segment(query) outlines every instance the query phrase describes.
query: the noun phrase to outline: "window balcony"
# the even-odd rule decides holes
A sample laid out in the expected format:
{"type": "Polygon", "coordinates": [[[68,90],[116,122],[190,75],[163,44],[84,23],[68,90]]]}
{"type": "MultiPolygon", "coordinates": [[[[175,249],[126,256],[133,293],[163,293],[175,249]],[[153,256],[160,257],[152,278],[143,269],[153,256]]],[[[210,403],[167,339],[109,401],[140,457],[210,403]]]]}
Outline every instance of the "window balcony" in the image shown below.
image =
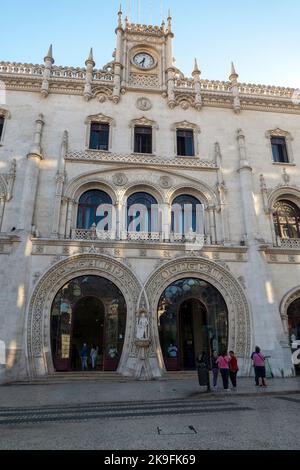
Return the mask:
{"type": "Polygon", "coordinates": [[[112,240],[120,241],[137,242],[160,243],[181,243],[194,244],[198,246],[201,245],[209,245],[211,244],[209,236],[201,235],[193,232],[189,232],[184,234],[171,232],[168,237],[162,232],[123,231],[120,238],[117,236],[116,231],[98,231],[94,225],[91,229],[72,229],[71,238],[72,240],[91,241],[114,241],[112,240]]]}

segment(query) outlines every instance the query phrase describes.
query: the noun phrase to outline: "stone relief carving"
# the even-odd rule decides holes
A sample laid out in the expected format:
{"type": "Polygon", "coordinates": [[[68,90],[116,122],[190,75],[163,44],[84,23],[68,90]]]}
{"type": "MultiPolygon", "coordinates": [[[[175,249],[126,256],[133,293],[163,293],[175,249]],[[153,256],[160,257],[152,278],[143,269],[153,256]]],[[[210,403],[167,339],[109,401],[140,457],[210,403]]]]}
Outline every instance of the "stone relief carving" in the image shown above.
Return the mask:
{"type": "Polygon", "coordinates": [[[131,73],[129,80],[129,85],[132,86],[144,88],[158,88],[159,86],[159,79],[158,75],[134,73],[131,73]]]}
{"type": "Polygon", "coordinates": [[[117,186],[123,186],[127,184],[128,180],[127,176],[123,173],[116,173],[112,178],[113,183],[117,186]]]}
{"type": "Polygon", "coordinates": [[[141,97],[137,100],[136,105],[136,106],[139,110],[146,111],[150,110],[152,108],[152,104],[150,100],[149,99],[144,97],[141,97]]]}
{"type": "Polygon", "coordinates": [[[168,176],[161,176],[159,180],[159,181],[161,188],[166,189],[167,189],[171,188],[173,184],[172,179],[168,176]]]}

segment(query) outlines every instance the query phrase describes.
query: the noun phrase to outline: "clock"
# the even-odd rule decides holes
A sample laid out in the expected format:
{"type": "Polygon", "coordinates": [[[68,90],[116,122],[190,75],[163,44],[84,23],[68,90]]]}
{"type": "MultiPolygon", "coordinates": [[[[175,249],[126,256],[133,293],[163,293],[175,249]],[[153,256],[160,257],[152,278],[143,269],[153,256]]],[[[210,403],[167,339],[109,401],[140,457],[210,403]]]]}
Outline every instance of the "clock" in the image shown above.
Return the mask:
{"type": "Polygon", "coordinates": [[[154,58],[150,55],[151,54],[141,52],[141,53],[136,54],[133,59],[133,64],[142,69],[152,69],[155,64],[154,58]]]}

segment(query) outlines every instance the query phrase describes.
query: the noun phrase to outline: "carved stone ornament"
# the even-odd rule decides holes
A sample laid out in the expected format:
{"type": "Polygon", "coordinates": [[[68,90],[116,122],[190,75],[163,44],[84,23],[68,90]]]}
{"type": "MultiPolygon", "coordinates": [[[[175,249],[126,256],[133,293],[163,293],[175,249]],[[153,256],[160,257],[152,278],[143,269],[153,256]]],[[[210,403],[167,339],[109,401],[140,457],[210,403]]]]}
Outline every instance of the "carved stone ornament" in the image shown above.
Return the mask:
{"type": "Polygon", "coordinates": [[[137,100],[136,105],[136,106],[139,110],[146,111],[150,110],[152,108],[152,104],[150,100],[149,99],[144,97],[141,97],[137,100]]]}
{"type": "Polygon", "coordinates": [[[165,189],[169,189],[171,188],[173,184],[171,178],[167,176],[162,176],[159,181],[160,183],[161,188],[165,189]]]}
{"type": "Polygon", "coordinates": [[[116,173],[112,178],[113,183],[117,186],[125,186],[127,184],[128,180],[127,176],[123,173],[116,173]]]}

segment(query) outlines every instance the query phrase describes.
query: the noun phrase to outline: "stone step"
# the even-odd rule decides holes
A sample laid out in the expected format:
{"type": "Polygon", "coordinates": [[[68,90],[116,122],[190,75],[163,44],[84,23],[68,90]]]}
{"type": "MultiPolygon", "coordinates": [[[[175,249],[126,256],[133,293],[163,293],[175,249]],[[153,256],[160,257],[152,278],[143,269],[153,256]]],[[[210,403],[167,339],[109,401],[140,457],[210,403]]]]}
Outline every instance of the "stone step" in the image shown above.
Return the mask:
{"type": "MultiPolygon", "coordinates": [[[[56,384],[79,383],[106,382],[122,382],[122,383],[135,381],[134,377],[125,377],[115,372],[106,372],[98,371],[92,372],[86,371],[88,372],[65,372],[55,373],[48,376],[29,380],[24,380],[12,383],[19,385],[45,385],[47,384],[52,385],[56,384]]],[[[194,371],[175,371],[173,372],[168,372],[163,376],[161,380],[197,380],[197,373],[194,371]]]]}

